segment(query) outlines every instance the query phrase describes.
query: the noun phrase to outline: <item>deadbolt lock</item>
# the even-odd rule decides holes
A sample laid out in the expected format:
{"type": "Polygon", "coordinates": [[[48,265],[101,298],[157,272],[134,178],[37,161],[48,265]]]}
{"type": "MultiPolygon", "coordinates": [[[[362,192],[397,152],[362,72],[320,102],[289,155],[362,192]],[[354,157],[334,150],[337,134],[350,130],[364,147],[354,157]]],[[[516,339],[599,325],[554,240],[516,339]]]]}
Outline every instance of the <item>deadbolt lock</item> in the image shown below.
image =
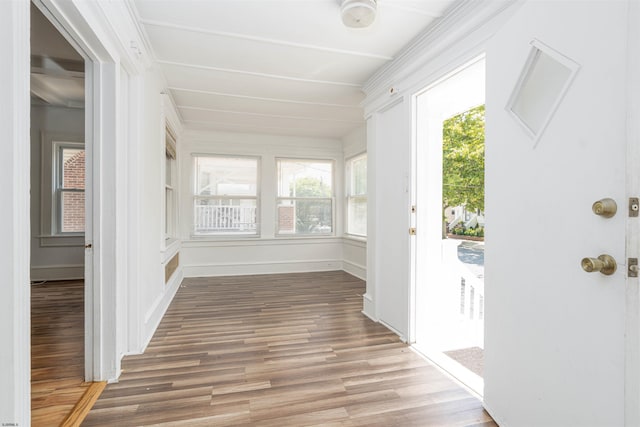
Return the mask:
{"type": "Polygon", "coordinates": [[[581,262],[582,269],[587,272],[599,272],[605,275],[612,275],[617,270],[617,265],[615,259],[609,255],[604,254],[596,258],[583,258],[581,262]]]}
{"type": "Polygon", "coordinates": [[[617,210],[617,204],[613,199],[609,198],[605,198],[595,202],[592,206],[592,210],[594,214],[607,218],[611,218],[616,214],[617,210]]]}

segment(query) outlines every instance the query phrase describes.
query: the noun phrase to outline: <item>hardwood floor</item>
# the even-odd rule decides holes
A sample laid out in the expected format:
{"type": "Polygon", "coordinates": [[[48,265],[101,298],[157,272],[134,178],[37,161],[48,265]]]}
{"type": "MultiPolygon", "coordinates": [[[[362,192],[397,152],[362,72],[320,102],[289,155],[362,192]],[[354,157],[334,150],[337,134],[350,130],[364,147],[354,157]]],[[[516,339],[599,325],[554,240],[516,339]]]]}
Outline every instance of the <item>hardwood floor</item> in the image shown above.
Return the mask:
{"type": "Polygon", "coordinates": [[[144,355],[126,357],[123,361],[123,373],[118,383],[109,384],[85,420],[83,426],[126,426],[151,425],[208,426],[496,426],[480,402],[403,344],[395,334],[361,314],[364,282],[343,272],[185,279],[144,355]]]}
{"type": "Polygon", "coordinates": [[[31,286],[31,358],[32,426],[59,426],[83,395],[89,385],[84,382],[84,290],[83,281],[57,281],[31,286]]]}

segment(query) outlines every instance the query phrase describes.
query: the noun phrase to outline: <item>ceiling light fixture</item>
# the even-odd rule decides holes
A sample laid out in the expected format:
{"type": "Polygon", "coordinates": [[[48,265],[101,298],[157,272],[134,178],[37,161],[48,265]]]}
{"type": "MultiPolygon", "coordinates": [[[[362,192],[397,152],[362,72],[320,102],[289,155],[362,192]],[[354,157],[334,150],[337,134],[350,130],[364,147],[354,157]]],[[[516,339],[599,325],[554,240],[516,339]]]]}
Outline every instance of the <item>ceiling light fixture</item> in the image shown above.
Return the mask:
{"type": "Polygon", "coordinates": [[[376,16],[377,4],[377,0],[343,0],[341,7],[341,15],[344,25],[351,28],[365,28],[372,24],[376,16]]]}

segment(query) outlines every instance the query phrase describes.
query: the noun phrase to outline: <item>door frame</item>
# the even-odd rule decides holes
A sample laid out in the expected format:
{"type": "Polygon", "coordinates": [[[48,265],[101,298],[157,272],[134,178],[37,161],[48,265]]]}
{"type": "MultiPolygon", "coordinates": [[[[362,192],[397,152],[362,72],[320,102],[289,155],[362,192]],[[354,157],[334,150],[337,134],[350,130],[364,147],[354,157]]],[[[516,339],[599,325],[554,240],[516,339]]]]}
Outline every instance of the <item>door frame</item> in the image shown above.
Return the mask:
{"type": "MultiPolygon", "coordinates": [[[[444,106],[438,101],[439,107],[430,111],[419,111],[422,101],[419,97],[428,96],[432,90],[439,88],[462,75],[463,81],[455,82],[451,89],[446,89],[448,94],[456,87],[473,82],[472,86],[476,87],[476,81],[480,83],[480,75],[469,77],[469,72],[480,65],[486,69],[486,56],[483,52],[451,68],[432,83],[413,94],[412,99],[412,170],[412,193],[413,205],[419,208],[412,215],[412,226],[418,231],[411,241],[411,297],[410,310],[411,340],[416,350],[447,371],[450,366],[446,357],[436,352],[427,350],[424,342],[418,342],[420,324],[418,320],[421,311],[417,305],[425,300],[419,297],[419,291],[427,289],[429,281],[439,274],[433,272],[440,269],[441,261],[434,259],[442,244],[442,230],[441,201],[431,204],[433,196],[438,197],[434,192],[435,175],[442,177],[442,138],[438,141],[433,131],[441,133],[432,123],[437,119],[430,114],[439,115],[445,110],[445,116],[459,114],[478,105],[468,100],[480,97],[480,92],[484,101],[485,86],[476,93],[463,96],[460,104],[444,106]],[[432,268],[436,263],[438,268],[432,268]]],[[[483,382],[474,375],[463,374],[457,375],[452,369],[451,374],[479,395],[482,395],[483,382]]]]}
{"type": "Polygon", "coordinates": [[[97,23],[89,23],[85,17],[86,11],[79,10],[78,6],[70,2],[59,2],[55,0],[34,0],[32,1],[85,60],[85,146],[87,170],[86,175],[85,228],[85,278],[84,294],[85,322],[85,381],[95,381],[114,380],[118,373],[117,364],[115,314],[116,303],[115,294],[115,278],[116,266],[115,247],[116,243],[114,205],[115,164],[110,160],[115,158],[116,124],[116,104],[118,83],[117,60],[110,53],[95,30],[101,26],[97,23]]]}
{"type": "MultiPolygon", "coordinates": [[[[640,197],[640,168],[638,164],[640,157],[640,57],[638,53],[640,48],[640,28],[636,25],[640,18],[640,4],[629,0],[628,19],[628,31],[627,100],[627,193],[628,197],[640,197]]],[[[640,426],[640,279],[627,276],[625,290],[626,294],[625,327],[625,411],[625,426],[640,426]]],[[[628,218],[626,229],[626,255],[628,257],[640,257],[640,220],[636,218],[628,218]]]]}

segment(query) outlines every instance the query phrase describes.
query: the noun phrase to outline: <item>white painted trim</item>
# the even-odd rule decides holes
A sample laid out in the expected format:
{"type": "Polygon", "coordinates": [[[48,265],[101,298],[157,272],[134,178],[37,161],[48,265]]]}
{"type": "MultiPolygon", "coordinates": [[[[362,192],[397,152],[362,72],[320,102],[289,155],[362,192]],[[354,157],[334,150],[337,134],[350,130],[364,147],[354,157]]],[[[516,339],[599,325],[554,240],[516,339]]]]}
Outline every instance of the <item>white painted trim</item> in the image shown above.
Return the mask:
{"type": "Polygon", "coordinates": [[[44,266],[31,266],[31,281],[46,281],[69,280],[79,280],[84,279],[84,265],[48,265],[44,266]]]}
{"type": "Polygon", "coordinates": [[[524,2],[520,0],[506,1],[484,0],[461,0],[444,16],[406,46],[400,53],[396,55],[394,60],[380,68],[364,85],[363,89],[369,98],[374,98],[383,94],[397,82],[401,81],[439,56],[453,45],[469,36],[490,21],[501,15],[508,9],[513,10],[524,2]]]}
{"type": "Polygon", "coordinates": [[[378,322],[379,323],[384,326],[392,332],[396,334],[402,342],[407,343],[408,343],[407,339],[404,334],[394,328],[386,323],[382,320],[379,319],[378,322]]]}
{"type": "Polygon", "coordinates": [[[375,314],[375,307],[374,302],[370,294],[366,292],[363,296],[363,308],[362,313],[373,321],[378,322],[378,318],[375,314]]]}
{"type": "Polygon", "coordinates": [[[170,65],[187,68],[221,72],[235,74],[247,75],[282,80],[318,84],[340,86],[344,86],[360,88],[361,86],[359,83],[343,82],[309,79],[287,76],[264,73],[247,71],[200,65],[162,60],[157,60],[158,64],[170,65]]]}
{"type": "Polygon", "coordinates": [[[176,91],[194,93],[225,97],[272,102],[277,103],[283,103],[305,105],[329,107],[342,108],[349,109],[360,110],[360,107],[349,104],[339,104],[316,102],[293,100],[289,99],[273,98],[260,97],[243,95],[195,89],[183,88],[172,86],[167,87],[173,92],[176,91]]]}
{"type": "Polygon", "coordinates": [[[273,262],[222,263],[196,264],[183,265],[184,277],[205,277],[228,276],[246,275],[267,274],[277,274],[307,272],[332,271],[342,270],[343,264],[341,259],[328,259],[324,260],[277,261],[273,262]]]}
{"type": "Polygon", "coordinates": [[[9,1],[0,3],[0,49],[5,59],[5,66],[0,67],[0,127],[3,131],[3,155],[0,161],[0,177],[3,183],[2,195],[7,205],[0,213],[0,232],[4,240],[0,250],[0,268],[3,273],[3,284],[0,288],[0,339],[3,345],[0,355],[0,424],[27,426],[31,424],[30,405],[31,398],[30,377],[30,288],[29,284],[30,242],[30,101],[29,94],[30,54],[29,33],[30,1],[9,1]]]}
{"type": "Polygon", "coordinates": [[[351,262],[352,261],[342,260],[342,270],[362,280],[366,280],[366,267],[357,263],[351,262]]]}
{"type": "Polygon", "coordinates": [[[217,36],[252,41],[260,43],[319,51],[335,54],[369,58],[378,59],[386,61],[391,61],[393,57],[381,54],[364,52],[341,49],[303,43],[287,41],[236,33],[193,27],[154,20],[146,19],[140,19],[140,22],[146,25],[184,31],[217,36]]]}
{"type": "MultiPolygon", "coordinates": [[[[208,121],[200,120],[184,120],[183,124],[198,124],[207,125],[207,129],[202,132],[214,132],[222,130],[232,132],[245,132],[249,130],[255,133],[261,134],[289,136],[295,135],[296,136],[307,137],[310,135],[310,129],[302,124],[298,126],[275,126],[271,125],[267,126],[253,123],[231,123],[212,120],[208,121]],[[233,127],[233,131],[228,129],[233,127]]],[[[319,138],[332,139],[327,137],[326,131],[323,128],[319,138]]],[[[335,139],[339,138],[340,131],[330,134],[330,136],[335,135],[335,139]]],[[[317,131],[321,131],[321,129],[311,131],[312,132],[317,131]]]]}
{"type": "Polygon", "coordinates": [[[310,116],[302,116],[280,115],[259,113],[228,110],[223,110],[210,108],[181,105],[177,109],[195,110],[198,111],[206,111],[210,112],[232,114],[244,116],[266,117],[271,118],[281,118],[316,121],[327,122],[350,123],[362,123],[362,121],[321,118],[310,116]]]}
{"type": "Polygon", "coordinates": [[[80,235],[67,235],[37,236],[40,240],[40,247],[83,247],[85,239],[84,234],[80,235]]]}
{"type": "MultiPolygon", "coordinates": [[[[628,25],[627,66],[627,172],[627,197],[638,197],[640,193],[640,173],[638,169],[638,159],[640,159],[640,57],[638,53],[640,49],[640,27],[636,24],[640,19],[640,3],[633,1],[629,1],[628,25]]],[[[640,279],[627,277],[625,285],[626,289],[625,308],[625,408],[625,427],[640,426],[640,279]]],[[[626,229],[626,257],[640,257],[640,225],[637,218],[628,218],[626,229]]]]}
{"type": "Polygon", "coordinates": [[[341,244],[343,238],[331,236],[324,237],[274,238],[249,238],[227,239],[223,238],[219,239],[208,238],[185,240],[182,243],[182,247],[187,248],[214,247],[242,247],[249,246],[251,247],[260,246],[287,245],[332,244],[330,243],[341,244]]]}
{"type": "MultiPolygon", "coordinates": [[[[144,353],[155,332],[180,286],[184,278],[183,269],[179,266],[167,285],[167,291],[162,294],[151,306],[151,307],[146,313],[144,319],[145,329],[143,333],[144,334],[138,354],[144,353]]],[[[130,350],[130,354],[136,354],[135,350],[130,350]]]]}

